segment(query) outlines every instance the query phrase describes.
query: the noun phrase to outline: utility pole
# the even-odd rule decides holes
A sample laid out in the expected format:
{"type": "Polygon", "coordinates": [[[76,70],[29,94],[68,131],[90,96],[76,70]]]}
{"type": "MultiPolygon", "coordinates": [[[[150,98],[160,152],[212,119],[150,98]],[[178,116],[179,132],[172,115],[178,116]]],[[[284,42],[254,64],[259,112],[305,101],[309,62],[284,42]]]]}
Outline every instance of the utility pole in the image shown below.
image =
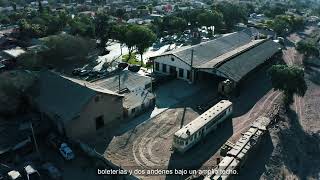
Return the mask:
{"type": "Polygon", "coordinates": [[[30,126],[32,133],[33,138],[35,147],[37,152],[40,158],[40,155],[37,143],[34,133],[32,122],[30,122],[30,126]]]}
{"type": "Polygon", "coordinates": [[[118,76],[119,83],[118,81],[119,85],[119,92],[120,94],[121,86],[121,73],[119,73],[119,78],[118,76]]]}
{"type": "Polygon", "coordinates": [[[154,66],[154,62],[153,62],[151,70],[151,75],[150,73],[151,81],[151,92],[153,92],[153,87],[152,82],[153,84],[153,78],[154,66]]]}
{"type": "Polygon", "coordinates": [[[193,74],[193,65],[194,53],[194,49],[191,49],[191,61],[190,65],[191,63],[190,67],[191,66],[190,70],[191,68],[190,72],[190,76],[192,83],[193,81],[193,77],[194,79],[193,74]]]}

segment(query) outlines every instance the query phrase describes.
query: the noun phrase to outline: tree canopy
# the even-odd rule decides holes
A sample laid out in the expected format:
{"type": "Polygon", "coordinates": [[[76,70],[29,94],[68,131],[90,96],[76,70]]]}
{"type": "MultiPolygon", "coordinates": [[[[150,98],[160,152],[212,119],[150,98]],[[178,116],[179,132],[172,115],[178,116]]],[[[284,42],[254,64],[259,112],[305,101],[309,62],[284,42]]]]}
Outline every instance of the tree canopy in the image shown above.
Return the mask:
{"type": "Polygon", "coordinates": [[[50,67],[59,69],[59,67],[70,66],[74,64],[84,64],[88,62],[88,58],[95,50],[95,41],[87,39],[81,37],[73,36],[65,34],[58,35],[54,35],[50,36],[40,39],[41,43],[41,50],[37,52],[32,51],[32,50],[25,54],[19,57],[19,61],[20,65],[28,69],[38,69],[42,67],[50,67]]]}
{"type": "Polygon", "coordinates": [[[14,14],[10,16],[11,21],[18,21],[18,25],[21,32],[21,37],[27,39],[44,37],[50,35],[55,34],[61,31],[67,24],[71,18],[65,13],[67,12],[52,13],[49,11],[44,11],[40,13],[32,11],[29,15],[28,15],[24,13],[14,13],[14,14]]]}
{"type": "Polygon", "coordinates": [[[223,3],[219,3],[213,6],[213,10],[218,11],[216,12],[221,12],[223,16],[226,28],[228,29],[232,29],[236,23],[243,22],[244,22],[247,20],[248,12],[245,6],[239,4],[227,2],[221,2],[223,3]]]}
{"type": "Polygon", "coordinates": [[[279,15],[275,17],[273,21],[270,21],[269,26],[271,28],[280,35],[284,35],[288,33],[303,27],[304,23],[304,21],[302,17],[290,15],[279,15]]]}
{"type": "Polygon", "coordinates": [[[275,90],[279,90],[284,92],[285,98],[284,100],[287,105],[292,103],[293,101],[293,95],[296,94],[299,96],[304,96],[305,92],[306,92],[307,88],[304,78],[304,70],[298,67],[292,66],[289,67],[285,65],[273,65],[269,70],[268,72],[271,78],[272,85],[275,90]]]}
{"type": "Polygon", "coordinates": [[[156,35],[148,28],[144,26],[134,25],[130,25],[132,26],[128,26],[127,32],[125,34],[125,43],[127,46],[129,50],[129,58],[131,58],[131,54],[133,50],[135,47],[141,56],[141,62],[142,60],[142,55],[146,50],[149,47],[153,44],[156,39],[156,35]]]}
{"type": "Polygon", "coordinates": [[[110,19],[108,15],[104,12],[100,12],[95,16],[94,20],[95,30],[95,37],[101,41],[100,44],[104,48],[110,36],[112,28],[109,22],[110,19]]]}
{"type": "Polygon", "coordinates": [[[302,53],[307,56],[319,56],[319,51],[315,42],[307,41],[306,41],[302,40],[304,41],[299,41],[297,44],[297,50],[301,53],[302,53]]]}
{"type": "Polygon", "coordinates": [[[84,37],[88,37],[92,38],[95,37],[95,28],[94,23],[92,18],[86,15],[81,15],[72,19],[72,20],[69,25],[70,25],[70,33],[73,35],[78,35],[84,37]]]}
{"type": "Polygon", "coordinates": [[[221,13],[217,11],[209,12],[210,11],[205,11],[197,16],[198,21],[201,26],[207,26],[205,27],[215,26],[216,29],[220,29],[222,26],[223,21],[223,17],[222,13],[221,13]]]}

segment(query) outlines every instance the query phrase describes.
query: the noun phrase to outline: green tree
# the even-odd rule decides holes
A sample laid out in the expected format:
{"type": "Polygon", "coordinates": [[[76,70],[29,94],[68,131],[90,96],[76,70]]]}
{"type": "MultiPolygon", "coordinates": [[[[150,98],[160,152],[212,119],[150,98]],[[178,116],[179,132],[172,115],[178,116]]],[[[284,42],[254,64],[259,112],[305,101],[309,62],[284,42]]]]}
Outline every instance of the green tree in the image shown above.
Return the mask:
{"type": "Polygon", "coordinates": [[[125,10],[121,9],[117,9],[115,12],[115,16],[121,18],[119,19],[124,19],[126,13],[125,10]]]}
{"type": "Polygon", "coordinates": [[[296,94],[299,96],[304,96],[305,92],[306,92],[307,88],[304,78],[304,70],[298,67],[292,66],[289,67],[285,65],[274,65],[269,69],[268,74],[270,75],[273,88],[277,90],[283,91],[285,96],[284,99],[285,104],[288,105],[292,104],[293,100],[293,95],[296,94]]]}
{"type": "Polygon", "coordinates": [[[291,31],[290,23],[287,19],[282,16],[276,16],[276,18],[272,21],[271,26],[272,29],[278,34],[282,36],[289,32],[290,31],[291,31]]]}
{"type": "MultiPolygon", "coordinates": [[[[129,52],[128,60],[129,58],[130,60],[134,48],[137,48],[138,51],[141,56],[141,62],[142,60],[142,55],[148,47],[150,47],[152,44],[156,39],[156,37],[154,33],[148,28],[143,26],[135,25],[130,25],[132,26],[128,26],[128,29],[125,36],[125,44],[127,45],[129,52]]],[[[143,64],[143,62],[140,63],[143,64]]]]}
{"type": "Polygon", "coordinates": [[[43,8],[41,0],[37,0],[38,2],[38,8],[40,9],[38,9],[41,14],[43,12],[43,8]]]}
{"type": "Polygon", "coordinates": [[[10,20],[9,17],[3,14],[1,14],[0,17],[0,24],[10,24],[10,20]]]}
{"type": "Polygon", "coordinates": [[[280,4],[277,4],[273,6],[263,6],[263,12],[267,17],[274,18],[278,15],[282,15],[286,13],[284,12],[288,9],[287,8],[280,4]]]}
{"type": "Polygon", "coordinates": [[[69,23],[70,27],[70,33],[73,35],[78,35],[84,37],[88,37],[92,38],[95,37],[95,27],[92,18],[89,18],[91,17],[85,15],[81,15],[81,16],[76,17],[69,23]]]}
{"type": "Polygon", "coordinates": [[[42,40],[44,44],[48,49],[43,53],[42,52],[42,57],[45,64],[54,65],[62,65],[74,63],[78,63],[87,62],[87,58],[91,52],[93,52],[95,48],[95,42],[96,41],[85,38],[73,36],[65,34],[60,34],[62,35],[55,35],[44,38],[42,40]]]}
{"type": "Polygon", "coordinates": [[[150,29],[146,27],[141,26],[137,29],[136,29],[135,33],[137,37],[140,37],[140,39],[136,45],[137,50],[140,55],[141,59],[141,66],[143,66],[143,55],[148,48],[156,41],[156,35],[150,29]]]}
{"type": "Polygon", "coordinates": [[[120,45],[121,54],[122,56],[122,48],[124,43],[125,45],[126,38],[127,26],[123,25],[116,25],[112,27],[111,34],[111,38],[112,38],[119,41],[120,45]]]}
{"type": "Polygon", "coordinates": [[[15,116],[18,114],[24,113],[27,108],[30,107],[26,95],[33,86],[34,88],[35,82],[36,84],[37,77],[33,72],[21,70],[16,70],[12,71],[7,71],[0,74],[0,104],[1,102],[0,111],[0,116],[15,116]]]}
{"type": "Polygon", "coordinates": [[[297,44],[297,50],[301,53],[307,56],[319,56],[319,51],[315,42],[307,41],[299,41],[297,44]]]}
{"type": "Polygon", "coordinates": [[[295,30],[303,28],[304,24],[304,21],[302,17],[289,15],[279,15],[274,18],[274,19],[269,25],[270,29],[271,28],[280,35],[286,35],[287,33],[292,31],[295,30]]]}
{"type": "Polygon", "coordinates": [[[172,34],[184,31],[187,27],[187,21],[184,19],[180,17],[174,16],[165,16],[162,21],[159,21],[159,27],[162,31],[166,31],[170,33],[168,34],[172,34]]]}
{"type": "Polygon", "coordinates": [[[233,28],[236,23],[242,22],[246,22],[248,14],[246,7],[242,6],[238,4],[228,2],[225,2],[221,3],[216,4],[218,5],[213,6],[213,10],[217,11],[222,13],[226,27],[229,30],[233,28]]]}
{"type": "Polygon", "coordinates": [[[111,25],[109,22],[110,19],[108,14],[104,12],[99,12],[95,17],[94,21],[95,29],[95,35],[100,41],[100,43],[101,47],[105,48],[107,42],[110,36],[111,30],[111,25]]]}
{"type": "Polygon", "coordinates": [[[213,12],[206,11],[198,15],[198,21],[201,26],[206,26],[207,28],[211,26],[215,26],[216,29],[220,29],[223,23],[223,17],[221,13],[217,11],[213,11],[213,12]]]}
{"type": "Polygon", "coordinates": [[[47,29],[45,29],[47,28],[38,24],[33,24],[29,22],[25,19],[21,19],[18,23],[18,24],[20,31],[20,36],[27,39],[33,38],[37,38],[42,37],[47,33],[45,33],[47,29]]]}

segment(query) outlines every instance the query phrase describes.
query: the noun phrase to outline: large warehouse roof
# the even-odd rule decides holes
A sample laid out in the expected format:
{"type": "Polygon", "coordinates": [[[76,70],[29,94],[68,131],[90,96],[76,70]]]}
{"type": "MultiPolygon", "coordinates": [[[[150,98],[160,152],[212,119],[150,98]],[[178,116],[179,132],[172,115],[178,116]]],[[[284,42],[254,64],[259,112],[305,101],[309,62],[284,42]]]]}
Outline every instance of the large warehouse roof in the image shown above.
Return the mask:
{"type": "Polygon", "coordinates": [[[201,69],[202,68],[206,69],[208,68],[212,68],[216,67],[221,64],[230,59],[231,59],[236,56],[248,50],[249,49],[254,47],[258,45],[264,41],[266,41],[263,39],[261,40],[256,40],[249,42],[249,43],[234,49],[213,59],[207,62],[196,67],[197,68],[201,69]]]}
{"type": "Polygon", "coordinates": [[[245,52],[224,63],[219,67],[217,68],[217,72],[218,71],[225,75],[229,78],[236,82],[238,82],[251,71],[271,57],[280,49],[280,45],[272,40],[269,40],[245,52]]]}
{"type": "Polygon", "coordinates": [[[249,36],[243,32],[235,32],[207,42],[196,45],[167,52],[161,55],[161,56],[166,55],[173,55],[179,58],[183,61],[190,65],[191,65],[191,49],[195,50],[194,51],[193,60],[193,67],[197,67],[210,61],[211,61],[219,56],[220,56],[241,46],[245,45],[251,42],[251,40],[250,36],[249,36]]]}

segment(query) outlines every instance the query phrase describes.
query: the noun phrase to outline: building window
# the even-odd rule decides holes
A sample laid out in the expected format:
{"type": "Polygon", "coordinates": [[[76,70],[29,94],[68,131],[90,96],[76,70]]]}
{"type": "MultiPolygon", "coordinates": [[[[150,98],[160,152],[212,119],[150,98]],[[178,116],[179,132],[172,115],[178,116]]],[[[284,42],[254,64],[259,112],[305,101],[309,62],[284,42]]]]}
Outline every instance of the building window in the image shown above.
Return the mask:
{"type": "Polygon", "coordinates": [[[172,61],[176,60],[172,57],[171,60],[172,61]]]}
{"type": "Polygon", "coordinates": [[[183,69],[179,68],[179,77],[183,77],[184,71],[183,69]]]}
{"type": "Polygon", "coordinates": [[[99,102],[99,96],[96,96],[94,100],[96,101],[94,102],[99,102]]]}
{"type": "Polygon", "coordinates": [[[136,109],[137,108],[134,108],[130,111],[133,113],[135,113],[136,109]]]}
{"type": "Polygon", "coordinates": [[[155,70],[158,71],[159,71],[159,63],[157,62],[155,62],[155,70]]]}
{"type": "Polygon", "coordinates": [[[103,127],[104,125],[104,119],[103,115],[98,117],[95,119],[96,126],[96,130],[97,130],[103,127]]]}
{"type": "Polygon", "coordinates": [[[191,78],[191,74],[189,69],[187,72],[187,79],[190,79],[191,78]]]}
{"type": "Polygon", "coordinates": [[[167,71],[167,65],[166,64],[162,64],[162,71],[166,73],[167,71]]]}

